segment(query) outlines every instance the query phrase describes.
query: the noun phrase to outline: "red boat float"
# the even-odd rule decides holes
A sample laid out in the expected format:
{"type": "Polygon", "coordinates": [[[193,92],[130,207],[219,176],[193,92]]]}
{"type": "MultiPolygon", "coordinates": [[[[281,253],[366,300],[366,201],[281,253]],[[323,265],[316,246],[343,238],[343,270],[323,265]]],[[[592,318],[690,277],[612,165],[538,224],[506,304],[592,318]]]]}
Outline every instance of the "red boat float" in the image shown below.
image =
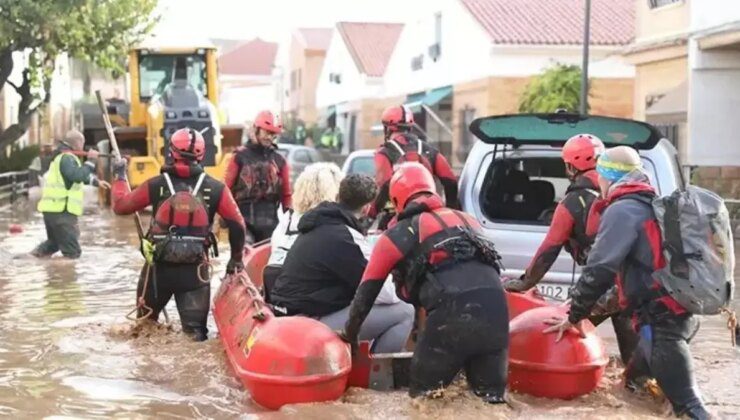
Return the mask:
{"type": "Polygon", "coordinates": [[[553,317],[567,317],[567,306],[547,306],[529,310],[519,315],[510,322],[509,367],[508,385],[511,390],[539,397],[563,399],[571,399],[591,392],[596,388],[602,377],[608,360],[603,342],[596,334],[594,326],[589,321],[583,321],[586,338],[567,331],[560,342],[556,342],[557,333],[542,333],[548,326],[544,321],[553,317]]]}
{"type": "MultiPolygon", "coordinates": [[[[214,300],[214,317],[231,366],[256,403],[268,409],[278,409],[285,404],[327,401],[339,398],[348,386],[387,390],[408,386],[408,370],[411,353],[370,354],[370,343],[362,342],[355,360],[351,360],[348,347],[324,324],[306,317],[276,317],[264,303],[255,284],[262,285],[262,273],[270,254],[269,242],[245,248],[245,269],[242,274],[225,279],[214,300]]],[[[556,334],[542,334],[547,325],[543,321],[554,316],[566,316],[567,307],[551,305],[533,290],[525,293],[506,293],[510,319],[509,388],[514,391],[547,398],[571,399],[593,391],[603,375],[607,360],[603,343],[590,323],[585,322],[586,339],[567,332],[561,342],[555,343],[556,334]]]]}
{"type": "Polygon", "coordinates": [[[223,281],[214,301],[213,311],[220,338],[223,344],[232,368],[256,403],[268,409],[275,410],[287,404],[336,400],[345,392],[351,367],[351,358],[349,348],[333,331],[318,321],[304,317],[288,317],[276,318],[263,301],[257,289],[247,276],[246,272],[229,277],[223,281]]]}

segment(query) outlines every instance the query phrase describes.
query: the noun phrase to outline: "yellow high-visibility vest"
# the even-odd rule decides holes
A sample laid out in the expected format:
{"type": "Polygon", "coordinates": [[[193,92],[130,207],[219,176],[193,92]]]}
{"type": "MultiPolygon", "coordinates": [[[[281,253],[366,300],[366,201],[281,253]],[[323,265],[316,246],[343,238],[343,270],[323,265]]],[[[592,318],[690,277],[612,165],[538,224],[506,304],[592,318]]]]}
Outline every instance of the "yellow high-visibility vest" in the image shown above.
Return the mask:
{"type": "Polygon", "coordinates": [[[61,171],[61,160],[65,154],[73,156],[78,166],[82,165],[78,157],[68,153],[60,153],[51,163],[48,171],[44,176],[45,180],[45,184],[42,190],[42,197],[37,206],[38,211],[46,213],[61,213],[65,211],[78,216],[83,214],[83,196],[82,183],[75,183],[67,190],[61,171]]]}

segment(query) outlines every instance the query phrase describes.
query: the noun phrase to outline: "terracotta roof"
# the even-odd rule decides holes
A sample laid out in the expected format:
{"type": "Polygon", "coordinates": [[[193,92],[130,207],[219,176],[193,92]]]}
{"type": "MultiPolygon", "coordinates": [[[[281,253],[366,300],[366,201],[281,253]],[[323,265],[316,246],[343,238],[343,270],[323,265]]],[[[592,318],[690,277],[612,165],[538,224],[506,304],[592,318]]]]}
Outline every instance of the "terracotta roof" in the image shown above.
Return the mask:
{"type": "Polygon", "coordinates": [[[403,28],[403,24],[379,23],[339,22],[337,28],[349,50],[360,72],[373,77],[383,76],[390,58],[403,28]]]}
{"type": "MultiPolygon", "coordinates": [[[[584,0],[460,0],[467,9],[489,34],[495,44],[569,45],[582,44],[583,34],[584,0]]],[[[635,19],[634,0],[593,0],[591,8],[591,45],[627,45],[634,36],[635,19]]]]}
{"type": "Polygon", "coordinates": [[[219,57],[218,61],[220,73],[226,75],[245,75],[268,76],[272,74],[278,47],[277,43],[269,42],[256,38],[256,39],[246,42],[240,44],[230,50],[225,52],[219,57]]]}
{"type": "Polygon", "coordinates": [[[307,49],[314,50],[326,50],[328,49],[332,34],[332,28],[299,28],[297,31],[301,40],[307,49]]]}

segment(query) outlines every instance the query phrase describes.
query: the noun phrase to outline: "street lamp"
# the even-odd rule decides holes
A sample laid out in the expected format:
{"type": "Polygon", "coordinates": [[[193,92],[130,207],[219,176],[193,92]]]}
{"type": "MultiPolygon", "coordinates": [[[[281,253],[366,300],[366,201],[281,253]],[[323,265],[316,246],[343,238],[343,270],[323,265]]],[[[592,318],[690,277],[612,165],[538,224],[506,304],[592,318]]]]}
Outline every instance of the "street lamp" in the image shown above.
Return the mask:
{"type": "Polygon", "coordinates": [[[580,115],[586,115],[588,110],[588,78],[589,56],[590,32],[590,18],[591,0],[585,0],[584,23],[583,51],[582,56],[582,65],[580,101],[580,115]]]}

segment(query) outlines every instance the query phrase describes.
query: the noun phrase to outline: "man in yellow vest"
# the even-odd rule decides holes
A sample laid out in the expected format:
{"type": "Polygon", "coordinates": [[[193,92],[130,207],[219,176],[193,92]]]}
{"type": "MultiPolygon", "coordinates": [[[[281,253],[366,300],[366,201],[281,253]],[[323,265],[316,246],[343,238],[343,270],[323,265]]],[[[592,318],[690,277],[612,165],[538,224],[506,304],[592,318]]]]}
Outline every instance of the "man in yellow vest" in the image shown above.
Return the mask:
{"type": "Polygon", "coordinates": [[[60,140],[53,159],[48,170],[44,176],[45,184],[42,190],[42,196],[37,208],[43,214],[47,235],[47,240],[43,242],[30,253],[37,257],[48,257],[60,250],[65,258],[75,259],[80,257],[79,233],[78,218],[83,212],[83,195],[82,184],[111,188],[107,182],[98,180],[95,176],[95,169],[98,152],[94,150],[87,151],[87,160],[83,165],[73,151],[83,151],[85,138],[78,130],[71,130],[65,136],[64,140],[60,140]]]}

